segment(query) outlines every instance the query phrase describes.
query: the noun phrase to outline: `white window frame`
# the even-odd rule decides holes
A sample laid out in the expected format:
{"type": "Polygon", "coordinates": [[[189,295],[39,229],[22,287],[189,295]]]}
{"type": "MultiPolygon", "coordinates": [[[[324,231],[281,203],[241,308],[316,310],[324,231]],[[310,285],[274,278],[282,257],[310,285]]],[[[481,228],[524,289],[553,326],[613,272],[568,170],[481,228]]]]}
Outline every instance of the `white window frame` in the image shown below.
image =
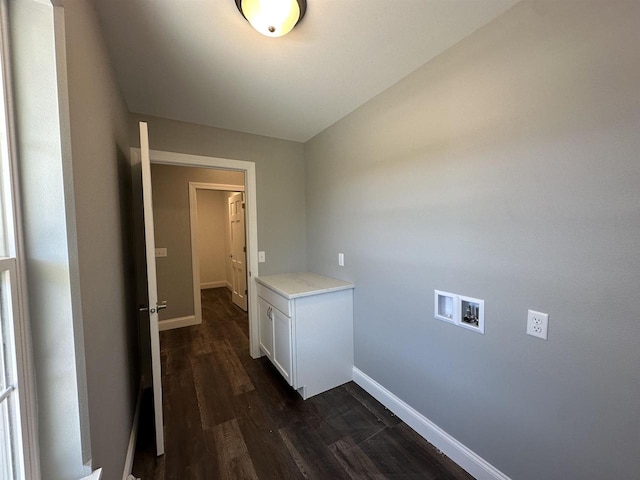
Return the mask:
{"type": "Polygon", "coordinates": [[[21,216],[17,161],[13,114],[9,44],[8,38],[9,34],[7,0],[0,0],[0,123],[0,214],[2,225],[0,229],[0,247],[4,256],[0,258],[0,275],[4,284],[3,292],[10,291],[11,295],[5,295],[5,303],[2,307],[2,321],[6,322],[5,328],[9,376],[12,387],[6,396],[13,399],[10,413],[13,417],[16,465],[13,466],[20,480],[37,480],[41,479],[37,434],[37,415],[34,372],[27,301],[27,289],[21,225],[21,216]]]}
{"type": "Polygon", "coordinates": [[[18,317],[15,313],[17,301],[17,294],[16,263],[15,258],[3,257],[0,260],[0,281],[2,292],[2,301],[0,317],[0,336],[3,341],[0,352],[4,358],[0,360],[0,364],[4,364],[4,372],[0,372],[7,376],[0,381],[0,422],[8,421],[7,430],[2,432],[9,438],[0,438],[0,446],[9,447],[8,451],[0,451],[1,462],[0,473],[3,477],[7,470],[12,480],[25,478],[24,446],[22,442],[23,436],[22,431],[20,402],[21,390],[18,376],[16,330],[20,328],[18,317]],[[7,411],[3,410],[6,405],[7,411]]]}

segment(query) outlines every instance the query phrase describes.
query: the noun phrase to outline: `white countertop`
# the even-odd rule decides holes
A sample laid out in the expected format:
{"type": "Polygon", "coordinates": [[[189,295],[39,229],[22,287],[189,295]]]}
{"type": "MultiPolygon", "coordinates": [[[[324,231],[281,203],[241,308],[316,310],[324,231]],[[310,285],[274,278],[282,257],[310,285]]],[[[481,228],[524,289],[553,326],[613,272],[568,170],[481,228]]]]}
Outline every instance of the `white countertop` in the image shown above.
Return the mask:
{"type": "Polygon", "coordinates": [[[353,289],[356,286],[352,283],[309,272],[299,272],[297,273],[290,273],[271,275],[256,277],[257,282],[289,299],[349,289],[353,289]]]}

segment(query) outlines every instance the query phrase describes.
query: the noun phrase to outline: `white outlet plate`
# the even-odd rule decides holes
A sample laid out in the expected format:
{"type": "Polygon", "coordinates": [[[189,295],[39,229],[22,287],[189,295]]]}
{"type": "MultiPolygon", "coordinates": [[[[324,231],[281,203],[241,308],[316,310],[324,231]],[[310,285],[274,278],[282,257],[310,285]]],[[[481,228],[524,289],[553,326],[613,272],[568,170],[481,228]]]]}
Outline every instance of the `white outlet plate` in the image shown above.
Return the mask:
{"type": "Polygon", "coordinates": [[[344,266],[344,255],[343,253],[339,253],[338,256],[338,265],[340,266],[344,266]]]}
{"type": "Polygon", "coordinates": [[[529,335],[546,340],[547,340],[548,328],[548,323],[549,315],[547,314],[532,310],[528,310],[527,323],[527,328],[526,333],[529,335]]]}
{"type": "Polygon", "coordinates": [[[434,290],[434,318],[443,321],[457,325],[459,324],[458,305],[458,295],[447,292],[436,290],[434,290]]]}
{"type": "Polygon", "coordinates": [[[162,257],[167,257],[167,248],[155,248],[155,257],[159,258],[162,257]]]}
{"type": "Polygon", "coordinates": [[[266,255],[264,251],[259,251],[258,254],[258,262],[260,263],[264,263],[266,260],[266,255]]]}

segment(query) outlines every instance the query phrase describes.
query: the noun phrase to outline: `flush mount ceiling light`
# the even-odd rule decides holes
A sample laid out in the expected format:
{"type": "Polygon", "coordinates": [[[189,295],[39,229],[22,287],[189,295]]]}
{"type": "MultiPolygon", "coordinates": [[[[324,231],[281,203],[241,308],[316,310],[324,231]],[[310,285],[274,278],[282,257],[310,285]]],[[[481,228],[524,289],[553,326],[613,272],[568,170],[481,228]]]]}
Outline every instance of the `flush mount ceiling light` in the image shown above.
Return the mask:
{"type": "Polygon", "coordinates": [[[291,31],[303,17],[306,11],[306,0],[235,0],[236,6],[249,23],[260,33],[266,36],[273,37],[279,37],[284,35],[291,31]]]}

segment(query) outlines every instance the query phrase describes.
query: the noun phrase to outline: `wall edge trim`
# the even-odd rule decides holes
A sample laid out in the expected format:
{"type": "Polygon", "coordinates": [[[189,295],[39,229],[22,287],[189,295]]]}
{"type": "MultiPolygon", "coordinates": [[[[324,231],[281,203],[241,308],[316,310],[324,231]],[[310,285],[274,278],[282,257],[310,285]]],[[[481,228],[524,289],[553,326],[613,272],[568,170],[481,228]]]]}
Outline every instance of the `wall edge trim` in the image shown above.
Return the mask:
{"type": "Polygon", "coordinates": [[[511,480],[510,478],[438,426],[376,381],[354,366],[353,371],[353,381],[379,401],[396,415],[421,436],[432,444],[448,457],[478,480],[511,480]]]}

